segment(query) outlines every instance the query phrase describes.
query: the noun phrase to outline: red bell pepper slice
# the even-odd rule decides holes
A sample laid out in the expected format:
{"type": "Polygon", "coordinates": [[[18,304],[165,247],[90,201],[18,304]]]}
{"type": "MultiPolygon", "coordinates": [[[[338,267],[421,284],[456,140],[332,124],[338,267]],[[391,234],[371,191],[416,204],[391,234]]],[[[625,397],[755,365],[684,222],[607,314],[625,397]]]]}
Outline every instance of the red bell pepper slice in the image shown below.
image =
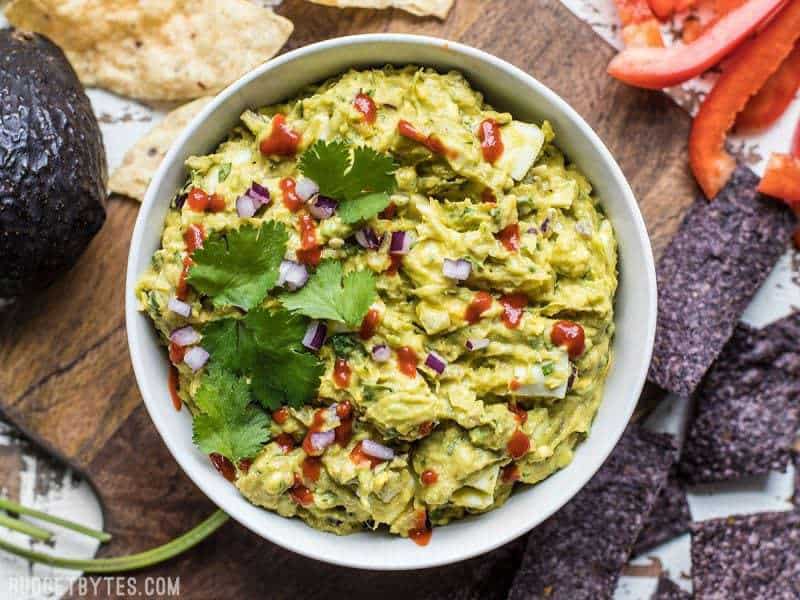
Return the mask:
{"type": "Polygon", "coordinates": [[[611,61],[608,71],[612,76],[628,84],[649,89],[660,89],[684,82],[702,73],[716,64],[735,49],[767,20],[787,4],[788,0],[751,0],[740,7],[728,13],[691,44],[664,48],[626,48],[611,61]]]}
{"type": "Polygon", "coordinates": [[[749,100],[745,108],[738,116],[736,120],[736,130],[749,131],[763,129],[774,123],[785,111],[792,101],[797,91],[800,87],[800,43],[796,43],[793,50],[783,62],[779,68],[767,81],[760,91],[749,100]]]}
{"type": "Polygon", "coordinates": [[[689,142],[689,157],[692,171],[708,199],[713,198],[724,185],[735,168],[735,161],[726,151],[724,147],[726,133],[731,129],[738,113],[744,108],[751,96],[757,93],[790,53],[800,35],[800,0],[792,0],[782,12],[755,38],[743,46],[729,62],[712,89],[702,104],[693,122],[689,142]]]}
{"type": "Polygon", "coordinates": [[[646,0],[615,0],[616,5],[622,26],[622,38],[626,47],[664,47],[659,24],[646,0]]]}
{"type": "Polygon", "coordinates": [[[764,175],[758,187],[759,192],[783,200],[796,209],[800,208],[800,158],[784,154],[773,153],[770,158],[764,175]]]}

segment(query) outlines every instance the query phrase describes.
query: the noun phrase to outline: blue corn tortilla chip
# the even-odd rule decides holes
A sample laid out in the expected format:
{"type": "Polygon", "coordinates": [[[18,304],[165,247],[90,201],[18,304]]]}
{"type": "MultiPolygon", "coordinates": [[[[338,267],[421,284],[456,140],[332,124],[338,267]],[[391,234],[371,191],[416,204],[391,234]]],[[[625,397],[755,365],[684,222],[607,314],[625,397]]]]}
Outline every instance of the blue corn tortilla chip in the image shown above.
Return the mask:
{"type": "Polygon", "coordinates": [[[723,191],[710,203],[701,197],[691,206],[678,231],[657,265],[658,303],[657,331],[649,379],[668,391],[687,397],[691,395],[722,349],[747,305],[787,247],[794,229],[795,220],[790,210],[783,203],[762,196],[755,191],[760,179],[747,167],[739,165],[723,191]]]}
{"type": "Polygon", "coordinates": [[[699,600],[745,598],[749,600],[767,599],[772,600],[795,600],[800,597],[800,512],[796,511],[771,512],[709,520],[693,524],[691,550],[694,597],[699,600]]]}
{"type": "Polygon", "coordinates": [[[691,600],[691,595],[680,587],[666,576],[662,575],[659,579],[656,591],[650,600],[691,600]]]}
{"type": "Polygon", "coordinates": [[[680,475],[690,484],[729,480],[786,468],[800,419],[800,313],[794,313],[759,330],[740,323],[718,359],[703,381],[695,396],[694,418],[690,426],[679,464],[680,475]]]}
{"type": "Polygon", "coordinates": [[[529,600],[537,598],[552,600],[599,600],[612,597],[621,571],[628,560],[633,545],[667,478],[669,470],[675,459],[675,444],[672,436],[650,432],[635,424],[630,425],[609,458],[585,487],[563,508],[530,533],[526,551],[509,593],[509,600],[529,600]]]}
{"type": "Polygon", "coordinates": [[[642,530],[637,539],[633,549],[633,555],[640,555],[645,552],[688,531],[692,521],[686,493],[679,479],[677,470],[673,468],[642,530]]]}

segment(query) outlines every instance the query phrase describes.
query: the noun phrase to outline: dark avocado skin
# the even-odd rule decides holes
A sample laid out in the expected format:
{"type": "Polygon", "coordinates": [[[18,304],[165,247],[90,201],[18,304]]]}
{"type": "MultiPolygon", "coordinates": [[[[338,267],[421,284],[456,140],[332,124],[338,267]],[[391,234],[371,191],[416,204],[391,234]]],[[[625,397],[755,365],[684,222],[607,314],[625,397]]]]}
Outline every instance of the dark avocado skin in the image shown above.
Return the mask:
{"type": "Polygon", "coordinates": [[[107,173],[105,153],[99,127],[81,83],[61,50],[44,36],[3,28],[0,32],[0,298],[19,296],[45,287],[75,263],[104,222],[107,173]]]}

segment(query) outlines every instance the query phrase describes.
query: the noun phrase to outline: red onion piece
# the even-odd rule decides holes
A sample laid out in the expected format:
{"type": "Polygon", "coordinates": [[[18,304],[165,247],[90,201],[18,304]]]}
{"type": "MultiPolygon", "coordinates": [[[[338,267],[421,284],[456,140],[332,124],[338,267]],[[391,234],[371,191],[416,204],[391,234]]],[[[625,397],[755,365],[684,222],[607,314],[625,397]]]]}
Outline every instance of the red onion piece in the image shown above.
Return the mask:
{"type": "Polygon", "coordinates": [[[445,277],[461,281],[468,279],[470,275],[472,266],[469,261],[462,259],[454,260],[445,258],[443,264],[442,271],[445,277]]]}
{"type": "Polygon", "coordinates": [[[310,214],[319,220],[327,219],[333,216],[339,204],[334,199],[321,195],[316,195],[308,204],[308,209],[310,214]]]}
{"type": "Polygon", "coordinates": [[[439,374],[443,373],[448,363],[439,355],[435,352],[431,351],[426,358],[425,365],[429,367],[435,371],[439,374]]]}
{"type": "Polygon", "coordinates": [[[314,351],[320,350],[325,340],[327,333],[327,327],[324,322],[313,320],[309,325],[302,342],[305,347],[314,351]]]}
{"type": "Polygon", "coordinates": [[[363,248],[371,250],[376,250],[380,247],[382,236],[380,239],[371,227],[365,227],[355,233],[355,239],[363,248]]]}
{"type": "Polygon", "coordinates": [[[364,453],[369,456],[383,460],[391,460],[394,456],[394,451],[390,448],[369,439],[366,439],[361,442],[361,448],[364,453]]]}
{"type": "Polygon", "coordinates": [[[195,346],[186,351],[184,358],[184,362],[195,372],[204,366],[208,360],[210,356],[206,350],[199,346],[195,346]]]}
{"type": "Polygon", "coordinates": [[[192,345],[200,341],[201,337],[199,333],[191,326],[186,326],[172,331],[169,338],[172,343],[182,347],[192,345]]]}
{"type": "Polygon", "coordinates": [[[390,247],[389,252],[392,254],[396,254],[403,255],[408,253],[414,241],[413,234],[410,232],[402,231],[392,232],[390,247]]]}
{"type": "Polygon", "coordinates": [[[490,344],[490,340],[483,338],[484,339],[476,338],[469,338],[466,343],[466,348],[470,351],[474,351],[486,348],[490,344]]]}
{"type": "Polygon", "coordinates": [[[172,296],[168,302],[168,309],[174,313],[186,318],[190,317],[191,313],[191,305],[172,296]]]}
{"type": "Polygon", "coordinates": [[[305,265],[293,261],[283,260],[279,267],[279,277],[277,283],[278,286],[285,286],[289,291],[294,291],[304,286],[310,276],[305,265]]]}
{"type": "Polygon", "coordinates": [[[246,195],[253,199],[259,206],[269,204],[271,199],[269,189],[253,181],[249,189],[247,190],[246,195]]]}
{"type": "Polygon", "coordinates": [[[301,177],[296,181],[295,192],[304,202],[310,200],[313,196],[319,192],[319,187],[315,181],[305,177],[301,177]]]}
{"type": "Polygon", "coordinates": [[[387,345],[383,344],[379,344],[372,348],[372,355],[373,359],[377,362],[386,362],[390,359],[391,355],[391,351],[387,345]]]}
{"type": "Polygon", "coordinates": [[[260,204],[250,196],[245,194],[236,199],[236,207],[238,216],[242,218],[249,218],[254,216],[260,206],[260,204]]]}
{"type": "Polygon", "coordinates": [[[335,434],[334,429],[322,432],[314,432],[310,434],[310,440],[311,446],[316,450],[320,452],[332,444],[335,438],[335,434]]]}

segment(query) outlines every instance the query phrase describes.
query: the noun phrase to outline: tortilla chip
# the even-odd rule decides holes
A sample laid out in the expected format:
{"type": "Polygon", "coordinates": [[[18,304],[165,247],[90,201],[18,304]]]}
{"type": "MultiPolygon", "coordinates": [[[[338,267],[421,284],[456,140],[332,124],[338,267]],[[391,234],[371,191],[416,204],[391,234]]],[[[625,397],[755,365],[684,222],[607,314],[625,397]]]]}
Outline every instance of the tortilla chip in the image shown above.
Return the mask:
{"type": "Polygon", "coordinates": [[[311,2],[322,5],[340,8],[362,8],[375,9],[398,8],[418,16],[427,16],[432,15],[442,19],[446,18],[455,0],[310,0],[311,2]]]}
{"type": "Polygon", "coordinates": [[[738,598],[757,599],[800,599],[800,511],[770,512],[709,520],[693,524],[691,553],[694,594],[697,600],[738,598]]]}
{"type": "Polygon", "coordinates": [[[800,337],[800,311],[758,330],[741,323],[697,391],[695,399],[695,416],[689,429],[679,466],[682,476],[690,483],[697,483],[728,480],[744,476],[763,474],[773,470],[785,470],[800,419],[800,348],[796,342],[800,337]]]}
{"type": "Polygon", "coordinates": [[[686,493],[678,479],[677,470],[673,468],[670,473],[666,483],[645,523],[644,529],[640,533],[633,550],[634,555],[639,555],[688,531],[691,523],[691,516],[686,493]]]}
{"type": "Polygon", "coordinates": [[[147,100],[180,100],[212,95],[277,53],[291,34],[293,27],[290,21],[245,0],[12,0],[4,11],[13,26],[42,33],[62,47],[84,85],[102,87],[123,95],[147,100]]]}
{"type": "Polygon", "coordinates": [[[711,202],[701,198],[690,208],[680,228],[658,263],[657,276],[659,293],[657,331],[649,378],[663,388],[682,396],[691,395],[730,337],[738,320],[755,293],[788,246],[795,224],[791,211],[785,204],[759,195],[755,190],[760,180],[749,168],[740,165],[719,195],[711,202]]]}
{"type": "Polygon", "coordinates": [[[680,587],[666,576],[662,575],[659,579],[656,591],[650,600],[690,600],[691,595],[680,587]]]}
{"type": "Polygon", "coordinates": [[[170,112],[146,134],[135,143],[126,153],[120,165],[111,175],[109,181],[109,191],[143,201],[146,190],[153,175],[174,141],[190,122],[210,101],[213,97],[203,97],[181,106],[170,112]]]}
{"type": "Polygon", "coordinates": [[[630,426],[606,462],[585,487],[563,508],[530,533],[526,552],[509,594],[509,600],[528,600],[535,598],[578,600],[599,600],[612,597],[621,571],[627,562],[633,545],[666,480],[675,456],[675,448],[672,436],[650,432],[635,424],[630,426]]]}

